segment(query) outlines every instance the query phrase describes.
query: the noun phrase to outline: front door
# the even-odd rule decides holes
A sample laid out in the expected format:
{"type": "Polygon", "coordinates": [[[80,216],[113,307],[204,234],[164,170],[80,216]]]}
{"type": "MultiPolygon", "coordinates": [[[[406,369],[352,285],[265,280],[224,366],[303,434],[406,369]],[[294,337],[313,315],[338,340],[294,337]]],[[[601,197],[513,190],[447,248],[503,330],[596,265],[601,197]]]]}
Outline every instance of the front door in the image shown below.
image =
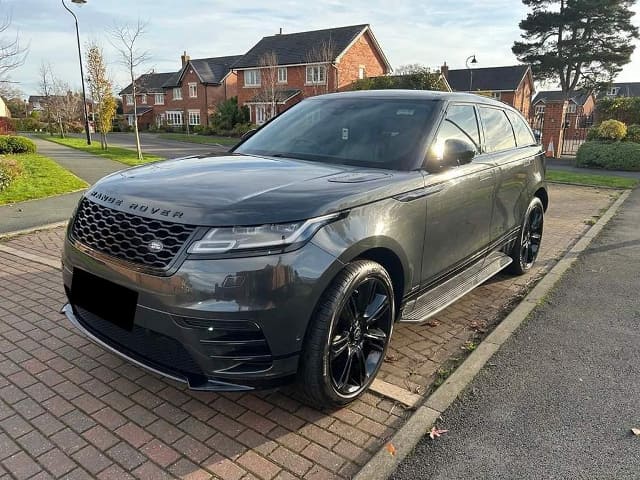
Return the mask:
{"type": "Polygon", "coordinates": [[[476,258],[490,242],[490,229],[493,206],[496,167],[491,163],[484,161],[481,153],[479,128],[475,107],[471,104],[453,104],[448,107],[446,115],[428,155],[437,157],[441,152],[445,141],[451,139],[460,139],[471,143],[476,147],[478,156],[470,163],[448,169],[438,173],[425,174],[425,186],[427,193],[427,221],[422,268],[422,284],[426,285],[431,283],[472,259],[476,258]]]}

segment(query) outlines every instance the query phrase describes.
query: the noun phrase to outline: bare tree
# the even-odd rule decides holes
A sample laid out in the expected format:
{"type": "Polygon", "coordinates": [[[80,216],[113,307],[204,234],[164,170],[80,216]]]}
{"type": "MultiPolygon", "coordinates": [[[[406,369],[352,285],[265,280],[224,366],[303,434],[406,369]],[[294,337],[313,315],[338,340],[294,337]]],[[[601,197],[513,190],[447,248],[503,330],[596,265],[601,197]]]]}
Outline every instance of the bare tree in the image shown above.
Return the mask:
{"type": "Polygon", "coordinates": [[[138,42],[145,32],[146,24],[138,20],[136,24],[132,26],[128,25],[114,27],[111,32],[112,39],[111,43],[117,51],[120,57],[120,63],[127,68],[132,87],[134,119],[134,129],[138,159],[143,160],[141,148],[138,125],[137,104],[136,71],[151,58],[149,52],[139,48],[138,42]]]}
{"type": "Polygon", "coordinates": [[[405,64],[398,67],[394,70],[394,75],[408,75],[421,72],[425,70],[425,66],[419,63],[415,63],[411,64],[405,64]]]}
{"type": "Polygon", "coordinates": [[[39,88],[42,99],[41,103],[45,113],[47,124],[47,129],[50,135],[54,134],[51,127],[52,113],[52,101],[51,103],[54,87],[54,82],[53,75],[50,63],[46,63],[43,61],[40,66],[39,71],[39,88]]]}
{"type": "Polygon", "coordinates": [[[330,86],[329,77],[335,73],[331,69],[336,56],[336,47],[331,37],[329,39],[320,43],[312,48],[305,56],[308,64],[312,64],[306,68],[313,67],[312,74],[314,77],[311,82],[314,90],[314,94],[327,93],[330,91],[330,86]],[[324,75],[324,83],[321,76],[324,75]]]}
{"type": "Polygon", "coordinates": [[[279,100],[278,77],[278,60],[277,55],[273,50],[262,55],[258,61],[258,65],[260,69],[260,81],[261,89],[259,95],[260,100],[268,105],[267,116],[267,120],[273,117],[277,114],[277,104],[279,100]]]}
{"type": "Polygon", "coordinates": [[[15,37],[10,37],[6,35],[11,25],[12,21],[11,15],[7,13],[0,22],[0,80],[5,79],[9,72],[24,64],[28,51],[28,47],[21,46],[18,33],[15,34],[15,37]]]}

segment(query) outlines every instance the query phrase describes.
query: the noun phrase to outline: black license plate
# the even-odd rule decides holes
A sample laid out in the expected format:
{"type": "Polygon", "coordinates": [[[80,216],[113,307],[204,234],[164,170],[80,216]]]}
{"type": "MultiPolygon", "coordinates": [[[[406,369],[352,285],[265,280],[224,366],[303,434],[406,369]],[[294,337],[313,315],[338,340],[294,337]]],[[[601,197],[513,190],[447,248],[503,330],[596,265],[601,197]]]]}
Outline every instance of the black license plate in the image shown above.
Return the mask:
{"type": "Polygon", "coordinates": [[[138,296],[138,293],[134,291],[76,268],[73,271],[71,291],[71,303],[88,311],[120,327],[132,331],[138,296]]]}

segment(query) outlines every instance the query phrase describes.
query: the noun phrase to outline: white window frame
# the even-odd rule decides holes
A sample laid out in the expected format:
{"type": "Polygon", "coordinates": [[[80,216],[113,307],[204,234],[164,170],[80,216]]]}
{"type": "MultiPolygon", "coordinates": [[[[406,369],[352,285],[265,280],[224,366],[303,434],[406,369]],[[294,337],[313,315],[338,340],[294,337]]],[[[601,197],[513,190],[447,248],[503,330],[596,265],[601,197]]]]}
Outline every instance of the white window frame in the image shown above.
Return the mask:
{"type": "Polygon", "coordinates": [[[326,65],[308,65],[306,68],[306,79],[305,84],[310,85],[322,85],[326,84],[327,78],[327,69],[326,65]]]}
{"type": "Polygon", "coordinates": [[[164,113],[163,113],[156,115],[156,126],[159,127],[160,127],[165,123],[166,117],[164,113]]]}
{"type": "Polygon", "coordinates": [[[501,92],[497,91],[492,91],[491,93],[491,97],[496,100],[501,100],[501,92]]]}
{"type": "Polygon", "coordinates": [[[282,84],[287,84],[288,82],[288,76],[287,67],[278,67],[277,76],[278,74],[277,83],[282,84]]]}
{"type": "Polygon", "coordinates": [[[256,104],[255,107],[256,113],[255,118],[255,122],[258,126],[264,123],[268,120],[267,109],[267,104],[256,104]]]}
{"type": "Polygon", "coordinates": [[[545,105],[543,104],[539,105],[536,105],[535,108],[535,113],[536,115],[540,115],[544,114],[545,110],[545,105]]]}
{"type": "Polygon", "coordinates": [[[360,65],[358,69],[358,79],[364,79],[366,76],[366,68],[364,65],[360,65]]]}
{"type": "Polygon", "coordinates": [[[155,93],[154,97],[154,101],[155,105],[164,105],[164,94],[162,93],[155,93]]]}
{"type": "Polygon", "coordinates": [[[201,124],[200,111],[201,110],[188,110],[188,123],[190,126],[194,126],[199,125],[201,124]]]}
{"type": "Polygon", "coordinates": [[[573,114],[575,114],[577,111],[577,106],[575,103],[571,102],[567,105],[567,109],[566,113],[573,114]]]}
{"type": "Polygon", "coordinates": [[[131,94],[125,94],[125,99],[126,105],[133,105],[134,103],[133,99],[133,95],[131,94]]]}
{"type": "Polygon", "coordinates": [[[143,104],[147,104],[147,95],[144,93],[140,95],[140,103],[143,104]]]}
{"type": "Polygon", "coordinates": [[[167,111],[166,114],[166,119],[167,125],[174,126],[180,126],[184,125],[184,116],[182,111],[167,111]]]}
{"type": "Polygon", "coordinates": [[[188,83],[188,86],[189,98],[197,98],[198,94],[197,83],[195,82],[190,82],[192,83],[188,83]]]}
{"type": "Polygon", "coordinates": [[[182,92],[181,87],[174,87],[173,90],[173,100],[182,100],[182,92]]]}
{"type": "Polygon", "coordinates": [[[127,122],[128,126],[134,126],[134,118],[135,118],[133,114],[127,114],[127,122]]]}
{"type": "Polygon", "coordinates": [[[621,87],[612,87],[607,91],[606,95],[609,96],[614,96],[618,95],[620,88],[621,87]]]}
{"type": "Polygon", "coordinates": [[[244,70],[244,87],[257,87],[261,86],[261,79],[260,70],[256,69],[244,70]]]}

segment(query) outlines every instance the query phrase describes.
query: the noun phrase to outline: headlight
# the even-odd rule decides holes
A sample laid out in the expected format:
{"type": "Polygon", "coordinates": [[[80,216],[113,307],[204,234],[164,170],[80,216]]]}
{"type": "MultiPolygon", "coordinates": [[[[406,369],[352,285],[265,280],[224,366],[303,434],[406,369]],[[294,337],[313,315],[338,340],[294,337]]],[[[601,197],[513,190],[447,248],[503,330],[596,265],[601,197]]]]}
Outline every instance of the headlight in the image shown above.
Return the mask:
{"type": "Polygon", "coordinates": [[[345,213],[336,213],[303,221],[281,224],[270,224],[258,226],[218,228],[211,228],[203,238],[193,243],[187,253],[196,254],[216,254],[247,250],[282,249],[290,247],[300,246],[310,240],[320,228],[329,223],[343,217],[345,213]]]}

